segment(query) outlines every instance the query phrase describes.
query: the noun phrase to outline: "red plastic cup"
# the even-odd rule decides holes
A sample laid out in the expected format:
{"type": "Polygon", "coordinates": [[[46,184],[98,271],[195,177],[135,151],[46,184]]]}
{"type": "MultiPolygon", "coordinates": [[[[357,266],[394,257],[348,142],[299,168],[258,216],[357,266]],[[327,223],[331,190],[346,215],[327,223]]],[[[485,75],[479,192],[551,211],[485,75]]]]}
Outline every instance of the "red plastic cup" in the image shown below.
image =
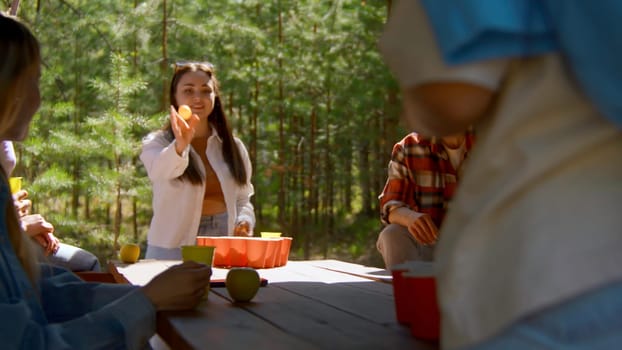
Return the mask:
{"type": "Polygon", "coordinates": [[[406,267],[401,267],[392,269],[392,274],[393,280],[392,280],[394,295],[394,301],[397,321],[402,324],[410,324],[410,316],[412,307],[411,303],[411,299],[408,293],[406,282],[403,276],[408,270],[406,267]]]}
{"type": "Polygon", "coordinates": [[[399,323],[409,325],[412,335],[418,338],[430,340],[438,340],[440,332],[440,315],[437,302],[436,291],[435,270],[433,262],[421,261],[410,261],[405,263],[397,265],[392,268],[393,284],[396,313],[396,317],[399,323]]]}
{"type": "Polygon", "coordinates": [[[440,333],[440,311],[439,313],[436,291],[436,280],[434,276],[424,276],[411,272],[403,272],[402,276],[408,295],[409,302],[407,308],[409,321],[412,335],[418,338],[430,340],[438,340],[440,333]]]}

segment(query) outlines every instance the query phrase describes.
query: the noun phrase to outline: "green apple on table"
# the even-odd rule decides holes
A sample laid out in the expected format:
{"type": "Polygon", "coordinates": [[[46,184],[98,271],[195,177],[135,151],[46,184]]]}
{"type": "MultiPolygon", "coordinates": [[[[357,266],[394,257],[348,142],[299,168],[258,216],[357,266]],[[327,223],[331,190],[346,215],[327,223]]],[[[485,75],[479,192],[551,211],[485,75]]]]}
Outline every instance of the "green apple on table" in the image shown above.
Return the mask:
{"type": "Polygon", "coordinates": [[[228,292],[232,299],[237,302],[248,302],[255,296],[260,286],[260,279],[259,275],[255,269],[247,267],[232,267],[227,274],[225,285],[228,292]]]}
{"type": "Polygon", "coordinates": [[[122,262],[127,263],[134,263],[138,261],[140,254],[140,246],[136,244],[130,243],[122,245],[122,246],[119,253],[119,257],[122,262]]]}

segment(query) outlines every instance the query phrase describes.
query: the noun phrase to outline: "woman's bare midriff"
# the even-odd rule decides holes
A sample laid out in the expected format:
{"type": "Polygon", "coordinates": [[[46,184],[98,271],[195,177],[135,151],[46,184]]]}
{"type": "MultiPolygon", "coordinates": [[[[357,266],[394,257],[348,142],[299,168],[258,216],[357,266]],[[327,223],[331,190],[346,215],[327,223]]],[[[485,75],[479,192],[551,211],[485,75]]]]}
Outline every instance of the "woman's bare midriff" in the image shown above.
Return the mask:
{"type": "Polygon", "coordinates": [[[225,203],[223,199],[219,200],[219,199],[204,198],[203,202],[202,211],[202,216],[208,216],[225,213],[226,211],[226,207],[225,203]]]}

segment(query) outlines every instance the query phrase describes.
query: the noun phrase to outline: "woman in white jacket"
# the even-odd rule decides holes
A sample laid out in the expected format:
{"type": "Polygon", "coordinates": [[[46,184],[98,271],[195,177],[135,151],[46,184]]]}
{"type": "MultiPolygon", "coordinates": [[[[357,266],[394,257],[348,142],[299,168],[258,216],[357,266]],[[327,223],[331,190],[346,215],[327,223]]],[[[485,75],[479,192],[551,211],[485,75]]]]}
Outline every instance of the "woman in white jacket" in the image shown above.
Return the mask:
{"type": "Polygon", "coordinates": [[[145,166],[153,187],[153,215],[148,235],[147,258],[164,259],[181,259],[181,245],[195,244],[197,235],[224,236],[251,236],[255,223],[254,209],[249,198],[255,193],[250,181],[252,169],[248,153],[243,143],[233,135],[224,113],[219,93],[219,88],[212,64],[205,62],[177,63],[170,87],[171,110],[168,123],[163,129],[149,134],[143,141],[143,147],[140,158],[145,166]],[[185,121],[177,112],[181,105],[189,105],[193,114],[185,121]]]}

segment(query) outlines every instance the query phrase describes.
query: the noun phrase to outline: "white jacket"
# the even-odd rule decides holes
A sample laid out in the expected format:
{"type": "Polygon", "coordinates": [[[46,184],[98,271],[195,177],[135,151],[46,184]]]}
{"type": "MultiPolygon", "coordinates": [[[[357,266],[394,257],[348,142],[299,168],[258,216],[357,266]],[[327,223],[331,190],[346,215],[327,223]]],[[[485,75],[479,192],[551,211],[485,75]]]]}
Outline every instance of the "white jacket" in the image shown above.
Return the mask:
{"type": "MultiPolygon", "coordinates": [[[[143,141],[143,146],[140,158],[146,168],[149,178],[152,183],[153,196],[152,201],[153,215],[147,237],[148,244],[164,248],[177,248],[182,245],[195,244],[202,211],[202,204],[206,185],[194,185],[186,181],[183,182],[177,179],[185,170],[189,163],[189,152],[193,152],[195,160],[200,158],[197,152],[189,145],[183,152],[181,156],[176,153],[175,146],[175,141],[167,141],[162,130],[149,134],[143,141]]],[[[249,198],[255,193],[250,180],[252,172],[252,168],[247,150],[241,140],[234,138],[240,151],[247,173],[247,184],[240,187],[235,181],[222,155],[222,140],[212,127],[213,133],[208,139],[206,155],[220,182],[224,196],[228,217],[228,234],[232,236],[235,224],[241,221],[247,221],[251,227],[251,232],[255,225],[254,209],[249,198]]],[[[200,173],[205,174],[205,168],[202,162],[197,162],[200,173]]]]}

